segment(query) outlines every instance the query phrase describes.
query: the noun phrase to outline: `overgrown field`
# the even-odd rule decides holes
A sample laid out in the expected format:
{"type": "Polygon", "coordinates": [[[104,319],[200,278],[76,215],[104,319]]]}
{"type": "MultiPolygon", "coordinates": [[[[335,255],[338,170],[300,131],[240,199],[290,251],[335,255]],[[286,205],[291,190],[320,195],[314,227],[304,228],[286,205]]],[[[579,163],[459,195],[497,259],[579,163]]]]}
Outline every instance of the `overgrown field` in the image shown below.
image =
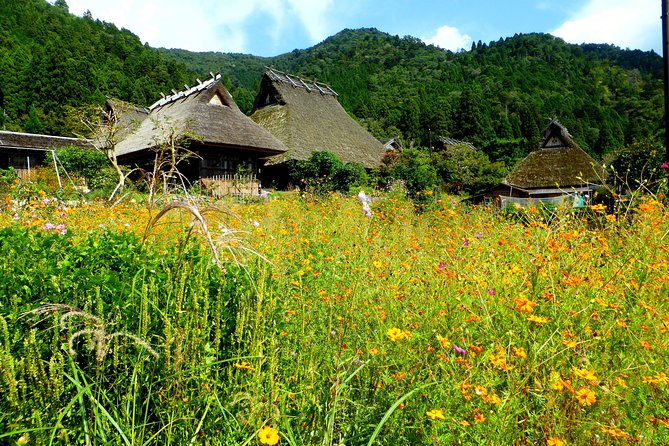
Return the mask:
{"type": "Polygon", "coordinates": [[[217,209],[198,206],[207,227],[188,232],[196,208],[175,207],[145,231],[156,210],[149,212],[142,203],[66,205],[43,194],[26,203],[4,202],[0,223],[0,441],[19,444],[292,444],[296,445],[569,444],[669,444],[669,268],[667,208],[660,201],[647,197],[625,216],[606,216],[599,207],[582,213],[558,212],[549,219],[538,211],[523,211],[510,218],[492,209],[467,207],[447,197],[418,214],[400,195],[380,194],[371,204],[372,218],[366,217],[355,197],[333,196],[317,200],[287,194],[273,200],[249,204],[217,203],[217,209]],[[215,245],[221,266],[212,258],[215,245]]]}

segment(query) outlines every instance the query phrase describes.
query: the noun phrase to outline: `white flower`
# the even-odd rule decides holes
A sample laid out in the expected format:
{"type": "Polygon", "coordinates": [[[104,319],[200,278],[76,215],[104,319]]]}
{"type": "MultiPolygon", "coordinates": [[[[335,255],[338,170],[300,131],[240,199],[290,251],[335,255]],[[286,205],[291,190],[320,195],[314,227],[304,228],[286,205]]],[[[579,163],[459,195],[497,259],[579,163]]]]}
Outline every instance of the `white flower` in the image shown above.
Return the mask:
{"type": "Polygon", "coordinates": [[[357,196],[358,201],[363,204],[372,202],[371,201],[371,197],[367,195],[364,191],[360,191],[357,196]]]}

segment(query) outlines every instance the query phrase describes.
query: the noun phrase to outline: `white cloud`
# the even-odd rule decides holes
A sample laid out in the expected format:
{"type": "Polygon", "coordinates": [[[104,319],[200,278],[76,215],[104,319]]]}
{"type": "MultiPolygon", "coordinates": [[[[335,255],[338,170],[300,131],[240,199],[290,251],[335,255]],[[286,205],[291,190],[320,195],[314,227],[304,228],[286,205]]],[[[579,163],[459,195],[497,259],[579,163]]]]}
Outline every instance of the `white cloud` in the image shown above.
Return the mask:
{"type": "Polygon", "coordinates": [[[661,40],[661,13],[660,2],[653,0],[588,0],[584,6],[573,14],[572,18],[550,33],[572,43],[609,43],[625,48],[649,50],[653,48],[657,49],[661,40]]]}
{"type": "Polygon", "coordinates": [[[471,45],[472,39],[469,35],[461,33],[459,29],[448,25],[444,25],[437,29],[435,34],[431,37],[423,40],[426,44],[431,44],[455,52],[462,49],[466,49],[471,45]]]}
{"type": "Polygon", "coordinates": [[[67,0],[70,12],[81,16],[85,10],[90,10],[94,18],[113,23],[120,27],[127,28],[153,47],[172,47],[200,51],[247,52],[247,35],[258,31],[248,26],[248,22],[260,14],[264,17],[265,25],[262,31],[268,34],[275,44],[285,35],[293,32],[296,27],[304,29],[314,43],[326,37],[331,30],[328,25],[328,14],[335,0],[289,0],[287,3],[281,0],[196,0],[192,1],[176,0],[118,0],[114,2],[106,0],[67,0]]]}
{"type": "Polygon", "coordinates": [[[320,41],[327,37],[331,31],[329,24],[328,13],[334,4],[334,0],[289,0],[294,12],[306,30],[313,43],[320,41]]]}

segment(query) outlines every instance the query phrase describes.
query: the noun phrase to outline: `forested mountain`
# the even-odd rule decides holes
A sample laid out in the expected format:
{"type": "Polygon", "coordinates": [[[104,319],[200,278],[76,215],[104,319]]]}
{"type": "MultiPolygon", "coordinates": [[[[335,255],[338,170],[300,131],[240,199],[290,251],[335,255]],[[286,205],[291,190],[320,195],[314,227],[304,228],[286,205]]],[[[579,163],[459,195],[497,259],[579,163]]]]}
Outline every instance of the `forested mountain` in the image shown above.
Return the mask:
{"type": "Polygon", "coordinates": [[[345,30],[312,47],[269,58],[241,54],[195,53],[182,50],[149,48],[130,32],[85,14],[83,19],[68,13],[66,0],[51,5],[44,0],[3,0],[0,4],[0,109],[0,121],[9,130],[43,131],[68,136],[75,124],[68,118],[70,108],[102,102],[108,95],[146,106],[153,102],[161,91],[166,92],[218,71],[243,111],[250,112],[265,65],[333,85],[343,106],[378,137],[402,136],[406,145],[429,146],[441,135],[467,140],[484,149],[491,159],[512,162],[537,144],[540,131],[551,117],[561,120],[584,149],[597,157],[638,140],[657,137],[662,130],[662,59],[653,52],[623,50],[609,45],[572,45],[546,34],[518,35],[487,44],[478,41],[469,51],[454,53],[430,46],[415,38],[394,36],[372,29],[345,30]]]}
{"type": "Polygon", "coordinates": [[[107,95],[140,104],[149,104],[154,102],[159,92],[181,87],[185,82],[192,82],[192,77],[183,64],[164,57],[156,50],[142,44],[138,37],[125,29],[120,30],[113,24],[94,19],[88,14],[81,18],[69,13],[65,0],[57,0],[53,6],[43,0],[1,0],[0,5],[0,128],[57,134],[70,136],[76,123],[71,109],[87,104],[101,104],[107,95]]]}
{"type": "Polygon", "coordinates": [[[468,52],[453,53],[425,44],[417,38],[392,36],[373,29],[345,30],[306,50],[297,50],[271,59],[262,59],[244,55],[208,53],[201,59],[183,51],[163,50],[165,55],[187,63],[195,71],[221,71],[227,75],[243,107],[251,108],[247,98],[256,90],[262,67],[266,65],[328,83],[339,93],[342,106],[364,122],[377,137],[402,135],[407,142],[427,146],[438,136],[449,136],[468,140],[485,149],[492,158],[512,161],[537,144],[540,131],[551,118],[558,118],[571,132],[580,145],[595,156],[599,156],[643,138],[657,136],[662,128],[662,59],[653,52],[622,50],[612,45],[573,45],[546,34],[518,35],[487,44],[479,42],[468,52]]]}

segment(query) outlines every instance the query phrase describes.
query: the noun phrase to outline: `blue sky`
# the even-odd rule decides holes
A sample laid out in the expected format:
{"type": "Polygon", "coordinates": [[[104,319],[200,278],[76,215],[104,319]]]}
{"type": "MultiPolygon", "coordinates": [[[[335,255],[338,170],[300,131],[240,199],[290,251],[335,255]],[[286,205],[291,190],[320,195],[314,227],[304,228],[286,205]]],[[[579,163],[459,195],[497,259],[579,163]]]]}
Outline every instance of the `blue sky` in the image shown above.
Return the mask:
{"type": "Polygon", "coordinates": [[[548,32],[572,43],[610,43],[623,48],[652,50],[661,55],[661,0],[382,0],[92,0],[66,0],[71,12],[80,16],[87,10],[96,18],[130,30],[153,47],[181,48],[193,51],[239,52],[262,56],[273,56],[310,47],[345,28],[373,27],[392,35],[411,36],[452,51],[470,48],[473,41],[488,42],[519,33],[548,32]]]}

